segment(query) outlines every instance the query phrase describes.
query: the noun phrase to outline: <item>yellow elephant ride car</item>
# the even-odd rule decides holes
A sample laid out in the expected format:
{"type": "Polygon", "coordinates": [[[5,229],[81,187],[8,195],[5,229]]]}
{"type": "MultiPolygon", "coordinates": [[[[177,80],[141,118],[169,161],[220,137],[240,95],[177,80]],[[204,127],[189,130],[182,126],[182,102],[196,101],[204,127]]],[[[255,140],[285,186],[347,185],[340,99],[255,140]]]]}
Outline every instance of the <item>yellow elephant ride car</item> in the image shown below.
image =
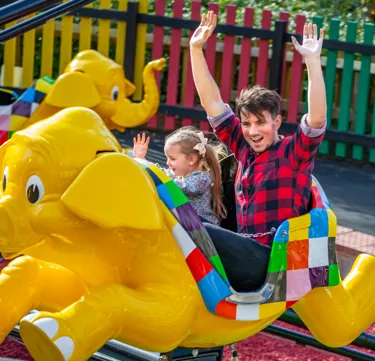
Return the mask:
{"type": "Polygon", "coordinates": [[[159,93],[155,78],[155,72],[162,70],[166,62],[164,58],[151,61],[145,67],[143,71],[144,99],[140,102],[133,102],[127,98],[135,92],[135,86],[125,76],[123,68],[112,60],[93,50],[84,50],[76,55],[63,72],[56,80],[48,77],[44,77],[38,80],[29,88],[12,104],[0,106],[0,144],[4,143],[15,132],[52,115],[65,108],[77,106],[86,107],[92,109],[100,115],[109,129],[123,131],[127,128],[139,126],[147,122],[158,110],[160,100],[159,93]]]}
{"type": "Polygon", "coordinates": [[[202,348],[233,343],[261,331],[291,306],[319,341],[334,347],[348,344],[375,320],[375,258],[368,255],[361,255],[344,281],[339,278],[334,243],[336,220],[318,183],[313,186],[314,200],[310,214],[284,222],[277,231],[264,287],[256,292],[239,294],[230,287],[219,258],[199,218],[181,190],[157,168],[140,164],[123,153],[118,141],[95,112],[86,108],[69,108],[14,134],[0,149],[2,176],[0,203],[0,252],[8,259],[17,257],[4,268],[0,276],[0,340],[4,339],[21,318],[19,333],[35,361],[85,361],[111,338],[148,351],[167,352],[179,347],[202,348]],[[39,313],[27,314],[31,309],[39,309],[39,313]]]}

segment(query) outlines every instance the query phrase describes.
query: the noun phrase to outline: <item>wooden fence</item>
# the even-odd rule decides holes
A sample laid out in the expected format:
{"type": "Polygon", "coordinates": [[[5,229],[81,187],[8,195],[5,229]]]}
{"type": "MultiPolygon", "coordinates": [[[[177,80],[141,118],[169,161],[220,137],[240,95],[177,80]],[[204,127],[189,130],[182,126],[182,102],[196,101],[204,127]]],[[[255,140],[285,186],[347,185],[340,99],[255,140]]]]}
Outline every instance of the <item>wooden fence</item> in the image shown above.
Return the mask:
{"type": "MultiPolygon", "coordinates": [[[[40,29],[32,30],[17,38],[7,41],[4,46],[4,86],[28,87],[36,76],[56,76],[77,52],[84,49],[93,48],[124,66],[128,78],[135,82],[137,89],[134,100],[142,98],[141,73],[146,61],[164,56],[168,58],[168,66],[162,74],[156,77],[161,90],[162,102],[159,111],[160,116],[150,120],[148,127],[169,131],[183,125],[195,124],[202,129],[209,129],[204,113],[199,105],[192,77],[187,41],[198,24],[202,8],[201,0],[192,1],[190,19],[182,18],[184,1],[178,0],[173,1],[173,17],[165,17],[166,0],[155,0],[155,14],[148,14],[148,0],[141,0],[137,3],[120,0],[116,9],[112,7],[111,0],[100,0],[100,8],[87,7],[59,20],[49,22],[40,29]],[[21,83],[15,84],[16,66],[22,67],[21,83]],[[39,47],[41,60],[36,67],[37,52],[39,47]]],[[[243,22],[239,23],[236,19],[237,6],[227,5],[225,24],[218,25],[217,30],[207,43],[206,54],[209,69],[219,84],[224,101],[232,103],[240,90],[249,85],[258,84],[277,89],[283,97],[282,109],[285,120],[283,129],[288,132],[294,130],[298,120],[307,108],[307,87],[306,74],[301,56],[291,47],[290,38],[292,34],[301,34],[306,20],[305,15],[296,15],[294,32],[289,34],[288,23],[291,15],[285,12],[278,13],[279,22],[272,22],[272,12],[266,9],[262,11],[261,28],[255,28],[255,11],[251,8],[244,8],[243,22]]],[[[340,157],[375,162],[375,64],[372,60],[375,55],[375,46],[373,46],[374,24],[365,24],[363,44],[357,43],[357,23],[349,22],[346,26],[346,42],[338,41],[340,20],[329,18],[322,60],[327,91],[329,132],[320,149],[320,154],[330,154],[340,157]]],[[[324,22],[324,18],[316,16],[313,20],[320,28],[324,22]]],[[[219,9],[218,3],[210,3],[209,8],[217,13],[219,9]]]]}

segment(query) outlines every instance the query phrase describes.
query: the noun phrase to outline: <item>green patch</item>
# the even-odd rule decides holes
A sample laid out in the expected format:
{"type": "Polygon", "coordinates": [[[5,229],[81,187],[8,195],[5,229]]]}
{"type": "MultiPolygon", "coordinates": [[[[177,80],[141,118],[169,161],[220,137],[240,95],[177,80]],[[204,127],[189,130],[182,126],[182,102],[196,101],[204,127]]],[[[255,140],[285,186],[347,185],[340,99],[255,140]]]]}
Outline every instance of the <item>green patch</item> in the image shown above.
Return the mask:
{"type": "Polygon", "coordinates": [[[170,195],[172,198],[175,208],[176,208],[188,202],[188,200],[186,196],[185,195],[173,181],[168,181],[170,182],[165,183],[165,186],[170,194],[170,195]]]}
{"type": "Polygon", "coordinates": [[[226,274],[220,258],[218,255],[216,255],[210,258],[210,263],[212,264],[215,269],[219,274],[224,281],[228,280],[227,279],[227,275],[226,274]]]}
{"type": "Polygon", "coordinates": [[[329,270],[328,285],[331,286],[335,286],[339,284],[340,282],[340,276],[338,264],[331,264],[333,265],[329,265],[329,270]]]}
{"type": "Polygon", "coordinates": [[[268,266],[268,273],[274,273],[282,271],[286,271],[287,267],[287,242],[274,242],[272,248],[269,265],[268,266]]]}

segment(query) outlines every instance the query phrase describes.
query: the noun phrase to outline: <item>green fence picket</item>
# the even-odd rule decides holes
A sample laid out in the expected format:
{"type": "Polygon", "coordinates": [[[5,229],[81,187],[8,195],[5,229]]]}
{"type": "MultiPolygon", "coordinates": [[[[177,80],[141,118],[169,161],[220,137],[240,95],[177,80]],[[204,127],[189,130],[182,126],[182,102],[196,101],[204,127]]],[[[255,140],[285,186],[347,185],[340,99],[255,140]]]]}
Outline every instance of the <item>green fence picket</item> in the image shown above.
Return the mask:
{"type": "MultiPolygon", "coordinates": [[[[372,122],[372,130],[371,135],[375,137],[375,94],[374,97],[374,105],[372,115],[373,113],[372,122]]],[[[371,162],[375,163],[375,148],[371,148],[370,150],[370,154],[369,158],[370,162],[371,162]]]]}
{"type": "MultiPolygon", "coordinates": [[[[338,52],[337,50],[327,50],[327,56],[325,72],[325,79],[327,102],[327,129],[331,128],[332,118],[332,114],[334,107],[334,100],[337,68],[336,67],[338,52]]],[[[336,19],[331,19],[329,26],[329,34],[328,38],[331,40],[339,40],[340,20],[336,19]]],[[[326,140],[324,140],[321,145],[319,152],[322,154],[329,154],[329,142],[326,140]]]]}
{"type": "MultiPolygon", "coordinates": [[[[355,126],[355,133],[360,134],[365,134],[366,123],[367,119],[368,109],[370,79],[371,77],[371,63],[372,61],[371,56],[365,55],[361,55],[361,66],[358,90],[357,101],[356,113],[355,126]]],[[[375,28],[374,24],[368,23],[364,25],[364,44],[373,45],[373,36],[375,28]]],[[[353,158],[359,160],[363,160],[363,147],[358,145],[353,145],[353,158]]]]}
{"type": "MultiPolygon", "coordinates": [[[[342,82],[340,92],[340,104],[338,124],[338,130],[340,131],[347,132],[349,129],[350,115],[351,101],[353,78],[354,68],[354,62],[355,54],[347,52],[344,55],[344,65],[343,69],[342,82]]],[[[357,23],[352,21],[348,21],[347,26],[346,41],[355,43],[356,39],[357,23]]],[[[347,145],[341,141],[336,144],[336,155],[340,157],[345,157],[346,155],[347,145]]]]}
{"type": "MultiPolygon", "coordinates": [[[[316,24],[318,29],[318,35],[321,29],[323,25],[324,17],[318,16],[314,16],[312,20],[313,24],[316,24]]],[[[305,113],[308,113],[308,88],[305,95],[305,113]]]]}

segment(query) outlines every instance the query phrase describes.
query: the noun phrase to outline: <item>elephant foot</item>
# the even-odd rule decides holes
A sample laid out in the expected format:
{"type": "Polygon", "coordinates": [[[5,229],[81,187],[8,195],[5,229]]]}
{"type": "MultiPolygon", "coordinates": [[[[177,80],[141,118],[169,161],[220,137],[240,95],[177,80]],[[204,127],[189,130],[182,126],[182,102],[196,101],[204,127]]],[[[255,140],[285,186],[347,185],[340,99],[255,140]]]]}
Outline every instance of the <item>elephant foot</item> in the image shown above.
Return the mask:
{"type": "Polygon", "coordinates": [[[73,338],[62,320],[57,319],[56,315],[44,312],[42,313],[29,315],[22,319],[20,323],[20,331],[21,337],[26,347],[35,361],[82,361],[85,359],[79,354],[73,338]]]}

